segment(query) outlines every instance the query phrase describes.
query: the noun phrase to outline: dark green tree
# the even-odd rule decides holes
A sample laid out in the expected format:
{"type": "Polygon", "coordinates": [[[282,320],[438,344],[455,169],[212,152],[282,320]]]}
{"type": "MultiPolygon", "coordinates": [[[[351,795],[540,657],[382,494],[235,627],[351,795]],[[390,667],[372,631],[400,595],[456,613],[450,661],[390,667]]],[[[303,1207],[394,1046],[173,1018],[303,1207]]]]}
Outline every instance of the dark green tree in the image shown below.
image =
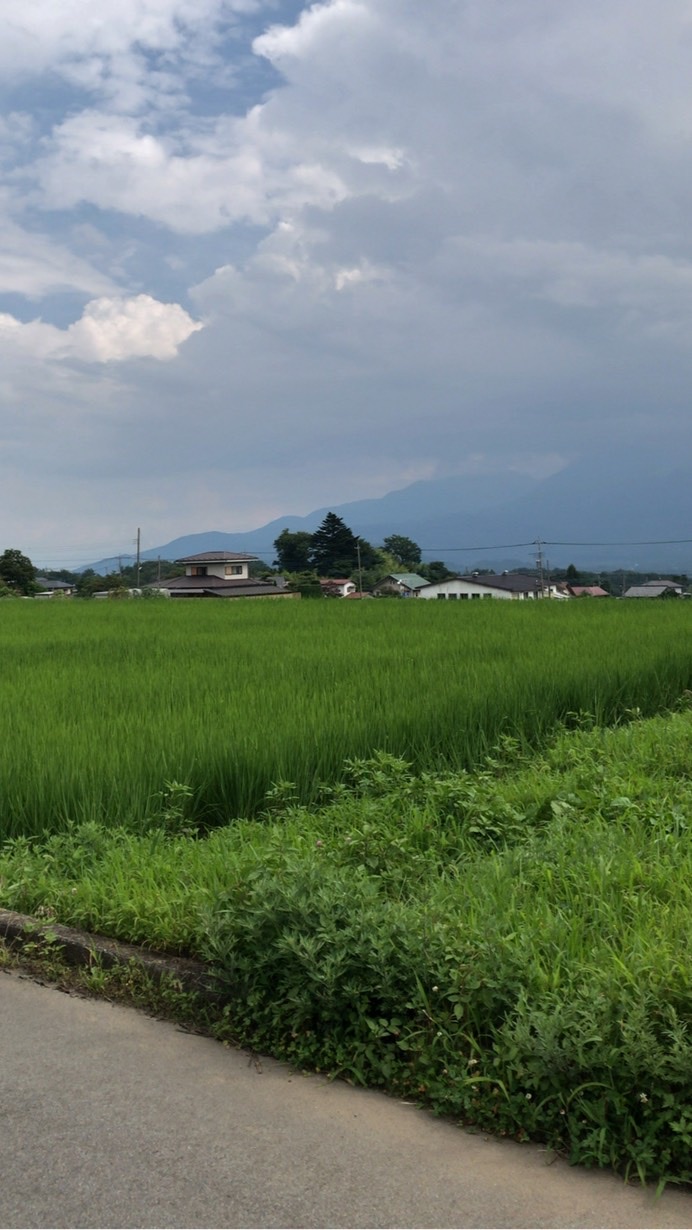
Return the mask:
{"type": "Polygon", "coordinates": [[[36,570],[30,559],[17,549],[6,549],[0,556],[0,579],[14,592],[27,596],[35,593],[37,588],[35,584],[36,570]]]}
{"type": "Polygon", "coordinates": [[[421,548],[410,537],[394,534],[383,539],[383,548],[392,555],[401,567],[407,569],[412,569],[421,563],[421,548]]]}
{"type": "Polygon", "coordinates": [[[287,527],[277,538],[273,543],[276,553],[275,566],[282,572],[300,573],[311,570],[311,559],[313,536],[306,531],[291,532],[287,527]]]}
{"type": "Polygon", "coordinates": [[[422,564],[417,568],[418,573],[431,583],[442,581],[457,575],[452,571],[441,561],[431,561],[428,563],[422,564]]]}
{"type": "MultiPolygon", "coordinates": [[[[340,517],[330,511],[313,535],[311,541],[311,565],[320,576],[350,576],[358,567],[358,539],[340,517]]],[[[361,563],[364,567],[363,554],[365,546],[371,551],[370,544],[361,545],[361,563]]]]}

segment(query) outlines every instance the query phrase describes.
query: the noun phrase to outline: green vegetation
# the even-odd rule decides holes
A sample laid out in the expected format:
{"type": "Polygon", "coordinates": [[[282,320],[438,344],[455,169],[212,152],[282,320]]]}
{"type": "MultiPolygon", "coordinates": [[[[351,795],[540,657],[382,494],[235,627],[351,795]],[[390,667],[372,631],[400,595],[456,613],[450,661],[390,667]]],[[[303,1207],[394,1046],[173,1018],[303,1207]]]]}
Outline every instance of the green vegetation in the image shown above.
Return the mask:
{"type": "Polygon", "coordinates": [[[438,603],[5,603],[0,606],[0,744],[1,833],[6,836],[54,831],[72,820],[145,827],[169,781],[190,788],[190,819],[206,827],[256,812],[272,782],[291,781],[300,802],[314,800],[339,778],[345,758],[369,756],[375,748],[406,757],[419,770],[472,767],[503,734],[538,747],[560,722],[576,722],[583,711],[608,724],[635,707],[645,714],[658,713],[692,684],[689,626],[692,610],[684,603],[655,607],[621,604],[482,603],[469,605],[438,603]]]}
{"type": "Polygon", "coordinates": [[[690,1181],[692,1059],[690,941],[692,909],[692,712],[562,734],[541,754],[528,754],[506,738],[475,773],[415,773],[404,761],[386,754],[348,763],[344,780],[329,803],[309,808],[287,801],[288,788],[273,790],[264,816],[219,828],[200,840],[187,835],[186,795],[167,799],[155,828],[143,834],[85,824],[35,842],[22,838],[6,844],[0,858],[1,904],[26,912],[46,911],[57,920],[206,959],[216,968],[226,1005],[208,1026],[214,1032],[305,1065],[385,1088],[487,1129],[546,1142],[584,1165],[610,1165],[641,1179],[690,1181]]]}
{"type": "MultiPolygon", "coordinates": [[[[0,905],[209,962],[215,971],[223,1002],[199,1017],[214,1034],[416,1100],[459,1120],[516,1137],[542,1140],[584,1165],[610,1165],[641,1179],[692,1181],[692,972],[690,967],[692,902],[692,677],[687,604],[552,603],[13,603],[0,606],[2,713],[0,905]]],[[[96,969],[87,985],[113,985],[96,969]]],[[[175,1011],[198,1011],[187,997],[175,1011]]]]}

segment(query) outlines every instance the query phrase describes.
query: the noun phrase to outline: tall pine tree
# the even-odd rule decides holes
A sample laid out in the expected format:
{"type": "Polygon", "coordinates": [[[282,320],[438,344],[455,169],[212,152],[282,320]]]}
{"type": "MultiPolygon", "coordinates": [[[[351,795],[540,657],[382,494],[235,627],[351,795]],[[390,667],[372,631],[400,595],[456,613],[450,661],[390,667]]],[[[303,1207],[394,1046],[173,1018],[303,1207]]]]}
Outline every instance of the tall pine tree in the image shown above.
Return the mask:
{"type": "Polygon", "coordinates": [[[326,577],[350,576],[358,567],[358,540],[340,517],[330,511],[312,536],[311,563],[319,575],[326,577]]]}

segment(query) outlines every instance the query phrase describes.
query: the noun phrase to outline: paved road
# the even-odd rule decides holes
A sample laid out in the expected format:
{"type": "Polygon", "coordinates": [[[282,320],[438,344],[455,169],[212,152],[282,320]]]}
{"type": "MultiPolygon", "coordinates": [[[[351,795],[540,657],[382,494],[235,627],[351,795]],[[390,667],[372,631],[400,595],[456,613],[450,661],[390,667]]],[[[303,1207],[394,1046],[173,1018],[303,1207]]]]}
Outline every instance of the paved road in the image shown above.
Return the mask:
{"type": "Polygon", "coordinates": [[[262,1060],[261,1070],[243,1054],[123,1007],[72,997],[12,974],[0,973],[0,1227],[692,1227],[692,1197],[672,1189],[658,1202],[640,1188],[626,1188],[613,1176],[572,1169],[536,1148],[476,1137],[384,1096],[297,1074],[272,1061],[262,1060]]]}

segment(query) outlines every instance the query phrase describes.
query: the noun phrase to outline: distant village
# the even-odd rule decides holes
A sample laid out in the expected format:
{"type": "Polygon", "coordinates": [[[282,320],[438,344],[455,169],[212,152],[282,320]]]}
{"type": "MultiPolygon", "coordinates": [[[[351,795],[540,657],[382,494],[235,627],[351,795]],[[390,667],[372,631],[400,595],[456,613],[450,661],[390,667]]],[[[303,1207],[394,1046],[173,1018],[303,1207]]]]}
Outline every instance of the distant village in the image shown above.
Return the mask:
{"type": "Polygon", "coordinates": [[[377,547],[355,535],[338,515],[329,512],[314,533],[284,530],[273,543],[275,556],[270,563],[253,554],[228,551],[206,551],[174,560],[137,560],[103,576],[89,567],[77,573],[64,569],[39,573],[27,556],[15,548],[0,553],[0,599],[17,597],[41,599],[86,599],[157,598],[170,600],[215,598],[228,600],[237,598],[370,600],[377,599],[405,599],[458,601],[492,599],[519,601],[551,600],[562,601],[605,599],[681,599],[691,597],[687,575],[660,576],[623,570],[594,573],[573,566],[549,570],[540,557],[534,569],[494,572],[485,568],[457,573],[441,560],[423,561],[421,548],[408,536],[391,534],[377,547]]]}

